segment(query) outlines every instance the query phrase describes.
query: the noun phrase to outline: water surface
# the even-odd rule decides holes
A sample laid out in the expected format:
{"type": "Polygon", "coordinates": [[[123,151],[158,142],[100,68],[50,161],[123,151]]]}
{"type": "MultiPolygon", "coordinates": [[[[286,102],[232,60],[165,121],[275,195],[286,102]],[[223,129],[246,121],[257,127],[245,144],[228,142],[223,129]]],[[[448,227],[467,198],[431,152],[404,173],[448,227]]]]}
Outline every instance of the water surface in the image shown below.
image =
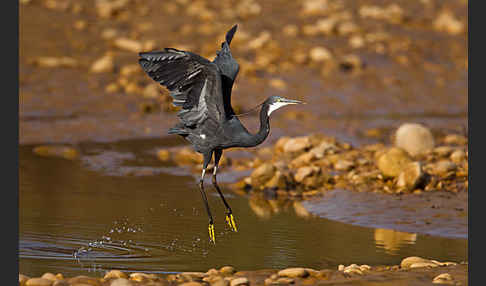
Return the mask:
{"type": "Polygon", "coordinates": [[[205,271],[210,268],[231,265],[240,270],[249,270],[303,266],[319,269],[345,264],[398,264],[403,257],[414,255],[445,261],[467,261],[467,240],[416,234],[347,224],[310,215],[301,204],[288,203],[268,209],[269,202],[252,199],[225,190],[226,197],[235,214],[239,231],[233,234],[225,224],[223,205],[207,179],[206,186],[215,221],[216,245],[208,243],[207,224],[208,220],[197,187],[197,178],[188,169],[161,164],[155,157],[156,148],[175,143],[161,140],[140,140],[105,144],[80,144],[81,158],[74,160],[52,157],[41,157],[32,152],[33,146],[19,146],[19,174],[20,178],[19,209],[19,272],[33,277],[46,272],[61,272],[69,276],[96,272],[102,276],[107,269],[161,273],[185,271],[205,271]]]}

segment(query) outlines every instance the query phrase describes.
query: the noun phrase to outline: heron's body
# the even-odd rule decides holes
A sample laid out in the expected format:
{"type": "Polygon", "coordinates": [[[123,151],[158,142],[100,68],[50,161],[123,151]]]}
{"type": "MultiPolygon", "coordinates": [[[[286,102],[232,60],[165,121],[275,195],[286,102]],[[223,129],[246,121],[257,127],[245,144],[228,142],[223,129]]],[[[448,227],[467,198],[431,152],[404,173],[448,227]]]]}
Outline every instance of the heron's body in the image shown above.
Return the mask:
{"type": "Polygon", "coordinates": [[[227,220],[232,229],[236,231],[236,227],[232,214],[231,209],[225,200],[216,181],[216,172],[223,150],[232,147],[253,147],[262,143],[267,137],[270,131],[269,118],[272,111],[287,104],[301,103],[298,101],[285,99],[277,96],[269,97],[262,105],[260,112],[260,130],[255,134],[251,134],[243,125],[233,111],[231,104],[231,93],[233,84],[240,67],[232,56],[229,46],[237,27],[236,24],[226,35],[226,39],[213,62],[191,52],[168,48],[163,51],[140,53],[139,62],[145,72],[153,79],[169,89],[174,105],[183,107],[178,114],[180,121],[177,125],[169,129],[168,133],[180,135],[190,142],[196,151],[204,155],[203,170],[200,183],[201,191],[210,220],[210,237],[214,242],[214,233],[212,216],[207,201],[202,183],[206,169],[214,153],[215,165],[213,176],[213,183],[221,197],[228,211],[227,220]]]}

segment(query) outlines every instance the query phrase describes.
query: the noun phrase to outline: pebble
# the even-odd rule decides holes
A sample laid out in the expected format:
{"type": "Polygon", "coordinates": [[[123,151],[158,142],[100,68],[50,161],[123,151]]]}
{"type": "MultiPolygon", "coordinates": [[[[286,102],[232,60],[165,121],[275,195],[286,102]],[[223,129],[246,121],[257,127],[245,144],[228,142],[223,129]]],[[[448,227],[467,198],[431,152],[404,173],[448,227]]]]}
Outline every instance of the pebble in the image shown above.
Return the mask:
{"type": "Polygon", "coordinates": [[[395,177],[399,175],[402,171],[406,165],[412,161],[407,152],[400,148],[392,147],[379,157],[377,161],[377,165],[380,170],[383,174],[385,176],[391,177],[395,177]]]}
{"type": "Polygon", "coordinates": [[[402,268],[412,268],[412,266],[417,267],[421,267],[434,265],[436,266],[440,265],[438,263],[434,263],[432,260],[426,259],[419,257],[415,256],[411,256],[406,258],[401,261],[400,266],[402,268]]]}
{"type": "Polygon", "coordinates": [[[40,278],[32,278],[28,280],[27,280],[25,284],[27,286],[51,286],[53,282],[54,281],[48,280],[50,279],[40,278]]]}
{"type": "Polygon", "coordinates": [[[46,279],[53,281],[56,281],[57,279],[57,278],[53,273],[49,273],[49,272],[44,274],[40,277],[46,279]]]}
{"type": "Polygon", "coordinates": [[[444,157],[449,156],[454,150],[455,149],[450,146],[440,146],[433,149],[434,153],[435,153],[439,156],[444,157]]]}
{"type": "Polygon", "coordinates": [[[285,277],[295,278],[300,277],[305,277],[309,276],[309,273],[303,268],[298,267],[296,268],[289,268],[282,270],[278,272],[278,276],[285,277]]]}
{"type": "Polygon", "coordinates": [[[441,161],[427,165],[427,169],[429,173],[436,175],[440,175],[445,174],[449,172],[455,171],[457,169],[457,165],[453,162],[446,160],[441,160],[441,161]]]}
{"type": "Polygon", "coordinates": [[[458,20],[452,12],[447,10],[443,10],[435,20],[433,24],[434,28],[439,31],[446,32],[452,35],[456,35],[462,33],[464,30],[464,24],[459,20],[458,20]]]}
{"type": "Polygon", "coordinates": [[[309,56],[312,61],[319,63],[331,60],[332,59],[332,55],[330,51],[324,47],[315,47],[310,50],[309,56]]]}
{"type": "Polygon", "coordinates": [[[41,67],[50,68],[65,67],[70,68],[74,68],[78,66],[78,62],[76,59],[68,57],[40,57],[31,62],[41,67]]]}
{"type": "Polygon", "coordinates": [[[467,144],[468,140],[465,136],[460,135],[456,134],[448,134],[450,135],[446,135],[443,140],[445,144],[456,145],[463,145],[467,144]]]}
{"type": "Polygon", "coordinates": [[[24,286],[27,281],[28,280],[31,278],[27,276],[22,274],[19,274],[19,286],[24,286]]]}
{"type": "Polygon", "coordinates": [[[397,187],[404,188],[408,190],[413,190],[421,183],[423,178],[424,178],[424,174],[422,170],[422,166],[420,162],[413,162],[406,164],[403,169],[400,173],[398,177],[397,184],[396,182],[397,187]]]}
{"type": "Polygon", "coordinates": [[[156,98],[160,96],[161,94],[161,93],[158,86],[154,84],[148,84],[143,90],[143,96],[146,98],[156,98]]]}
{"type": "Polygon", "coordinates": [[[228,275],[233,275],[236,271],[234,267],[232,266],[224,266],[222,267],[221,267],[219,271],[221,274],[228,275]]]}
{"type": "Polygon", "coordinates": [[[102,73],[113,72],[115,67],[114,62],[113,56],[111,54],[107,54],[95,61],[91,66],[90,71],[93,73],[102,73]]]}
{"type": "Polygon", "coordinates": [[[42,145],[34,148],[33,151],[36,154],[42,156],[47,156],[60,157],[71,160],[75,159],[79,157],[79,153],[75,148],[67,146],[49,145],[42,145]]]}
{"type": "Polygon", "coordinates": [[[347,171],[351,169],[355,166],[354,162],[347,160],[339,160],[334,164],[334,168],[339,171],[347,171]]]}
{"type": "Polygon", "coordinates": [[[117,38],[114,42],[114,44],[117,48],[131,52],[137,53],[142,51],[144,47],[142,43],[138,41],[126,38],[117,38]]]}
{"type": "Polygon", "coordinates": [[[405,150],[412,156],[418,155],[426,152],[434,148],[434,144],[435,144],[433,136],[430,130],[426,127],[420,124],[412,123],[405,123],[400,126],[397,130],[395,134],[395,146],[403,148],[405,150]]]}
{"type": "Polygon", "coordinates": [[[231,279],[230,286],[249,285],[250,283],[248,279],[249,278],[243,277],[238,277],[240,278],[236,278],[232,280],[231,279]]]}
{"type": "Polygon", "coordinates": [[[99,17],[104,18],[109,18],[115,15],[123,9],[124,9],[126,5],[131,1],[129,0],[96,0],[96,10],[99,17]]]}
{"type": "Polygon", "coordinates": [[[250,177],[251,177],[252,186],[260,188],[273,177],[276,171],[276,167],[272,164],[270,163],[264,163],[253,171],[250,177]]]}
{"type": "Polygon", "coordinates": [[[304,180],[306,178],[316,174],[320,171],[320,168],[316,166],[305,166],[298,169],[294,177],[296,182],[302,183],[304,180]]]}
{"type": "Polygon", "coordinates": [[[294,156],[307,150],[312,147],[309,137],[303,136],[301,137],[289,138],[285,143],[283,146],[283,152],[292,154],[294,156]]]}
{"type": "Polygon", "coordinates": [[[118,278],[112,281],[111,282],[110,286],[131,286],[134,284],[131,281],[125,278],[118,278]]]}
{"type": "MultiPolygon", "coordinates": [[[[94,286],[100,286],[102,285],[100,281],[97,279],[92,277],[84,276],[86,275],[81,275],[69,279],[66,281],[70,284],[88,284],[94,286]]],[[[121,285],[116,285],[119,286],[123,286],[121,285]]],[[[121,279],[123,278],[118,278],[121,279]]]]}
{"type": "Polygon", "coordinates": [[[432,283],[437,284],[444,284],[453,285],[455,284],[454,281],[453,277],[448,273],[443,273],[433,278],[432,283]]]}
{"type": "Polygon", "coordinates": [[[455,150],[450,156],[451,161],[453,161],[455,163],[459,163],[463,162],[466,158],[466,153],[462,150],[455,150]]]}

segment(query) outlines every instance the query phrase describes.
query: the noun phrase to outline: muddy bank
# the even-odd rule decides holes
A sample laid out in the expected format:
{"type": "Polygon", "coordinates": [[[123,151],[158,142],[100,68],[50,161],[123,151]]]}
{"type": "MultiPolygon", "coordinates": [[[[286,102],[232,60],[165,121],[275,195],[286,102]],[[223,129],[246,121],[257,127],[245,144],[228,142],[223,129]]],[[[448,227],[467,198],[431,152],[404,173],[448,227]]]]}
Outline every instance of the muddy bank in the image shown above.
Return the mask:
{"type": "MultiPolygon", "coordinates": [[[[19,61],[19,139],[21,144],[55,142],[109,141],[133,138],[150,138],[166,136],[166,130],[177,121],[166,90],[151,81],[137,65],[137,52],[172,47],[189,50],[213,58],[227,29],[238,22],[239,28],[232,45],[233,54],[242,67],[233,93],[233,103],[238,112],[244,112],[260,103],[270,94],[306,100],[309,104],[273,114],[271,142],[283,135],[295,136],[321,132],[357,143],[376,141],[375,137],[366,136],[368,129],[388,129],[410,119],[427,124],[432,128],[459,131],[467,125],[467,1],[402,1],[388,5],[376,0],[331,2],[327,1],[306,1],[299,3],[288,1],[249,1],[222,5],[209,1],[163,3],[158,1],[21,1],[19,7],[20,22],[19,61]]],[[[244,120],[251,130],[257,130],[258,116],[252,115],[244,120]]]]}
{"type": "Polygon", "coordinates": [[[373,266],[352,264],[348,266],[341,265],[336,269],[326,269],[318,270],[310,268],[298,267],[276,270],[238,271],[233,266],[224,266],[219,269],[212,268],[205,272],[182,272],[177,274],[161,275],[140,272],[130,273],[114,270],[108,271],[103,277],[89,276],[64,277],[63,273],[46,273],[39,277],[29,277],[19,273],[19,285],[23,286],[58,285],[77,285],[81,283],[92,285],[181,285],[189,286],[208,285],[220,286],[267,285],[332,285],[336,284],[357,285],[429,285],[433,283],[452,285],[468,285],[468,264],[459,264],[452,262],[443,263],[418,257],[410,257],[402,260],[401,265],[385,266],[373,266]]]}

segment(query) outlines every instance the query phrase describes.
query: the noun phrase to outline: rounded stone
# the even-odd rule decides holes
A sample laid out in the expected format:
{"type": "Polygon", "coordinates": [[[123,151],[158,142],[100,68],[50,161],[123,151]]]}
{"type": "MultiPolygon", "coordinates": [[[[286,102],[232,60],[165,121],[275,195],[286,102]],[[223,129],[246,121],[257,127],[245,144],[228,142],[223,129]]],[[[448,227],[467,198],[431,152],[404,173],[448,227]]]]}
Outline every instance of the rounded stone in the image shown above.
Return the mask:
{"type": "Polygon", "coordinates": [[[430,130],[426,127],[422,125],[414,123],[405,123],[398,128],[395,134],[395,146],[402,148],[407,151],[410,155],[415,156],[426,152],[434,148],[435,142],[432,134],[430,130]]]}
{"type": "Polygon", "coordinates": [[[117,278],[128,278],[127,274],[119,270],[111,270],[105,274],[104,279],[117,278]]]}
{"type": "Polygon", "coordinates": [[[422,165],[418,162],[411,162],[404,166],[403,170],[401,172],[398,177],[397,183],[397,187],[404,188],[411,190],[415,189],[422,181],[423,177],[424,179],[424,174],[422,170],[422,165]]]}
{"type": "Polygon", "coordinates": [[[419,263],[432,263],[430,260],[415,256],[411,256],[406,258],[401,261],[400,266],[402,268],[410,268],[411,265],[419,263]]]}
{"type": "Polygon", "coordinates": [[[448,273],[443,273],[433,278],[432,283],[437,284],[444,284],[453,285],[455,284],[454,281],[453,277],[448,273]]]}
{"type": "Polygon", "coordinates": [[[288,277],[292,278],[301,277],[306,277],[310,274],[303,268],[298,267],[296,268],[289,268],[282,270],[278,272],[278,275],[282,277],[288,277]]]}
{"type": "Polygon", "coordinates": [[[410,157],[407,152],[400,148],[392,147],[384,153],[378,158],[377,163],[378,167],[383,174],[384,175],[390,177],[395,177],[399,175],[406,165],[412,161],[410,157]]]}
{"type": "Polygon", "coordinates": [[[259,188],[264,186],[264,184],[268,181],[274,176],[276,169],[274,165],[270,163],[265,163],[260,166],[256,169],[255,169],[251,175],[251,178],[252,186],[255,187],[259,188]]]}
{"type": "Polygon", "coordinates": [[[249,278],[244,277],[240,277],[232,280],[231,279],[230,286],[249,285],[250,283],[248,279],[249,278]]]}

